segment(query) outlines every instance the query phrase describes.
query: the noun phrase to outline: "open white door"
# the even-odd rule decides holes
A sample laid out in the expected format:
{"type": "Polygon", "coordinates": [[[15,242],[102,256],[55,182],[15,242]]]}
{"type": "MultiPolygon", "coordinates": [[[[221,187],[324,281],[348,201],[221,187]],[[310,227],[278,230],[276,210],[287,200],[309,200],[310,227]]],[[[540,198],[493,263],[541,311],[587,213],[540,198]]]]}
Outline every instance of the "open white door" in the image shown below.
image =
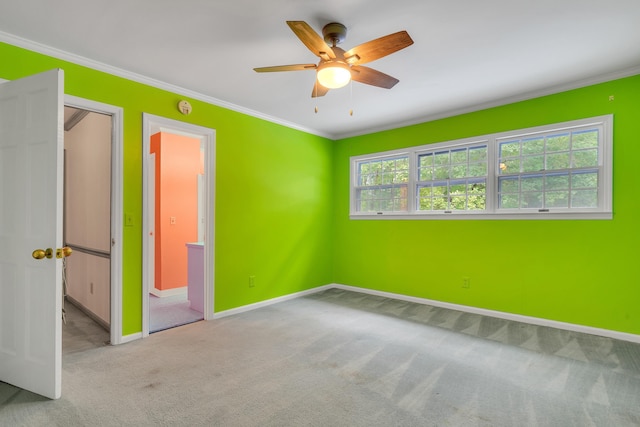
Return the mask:
{"type": "Polygon", "coordinates": [[[62,260],[56,258],[56,251],[62,245],[63,98],[64,76],[62,69],[48,72],[0,84],[0,380],[53,399],[61,396],[61,349],[62,260]],[[39,255],[33,252],[37,249],[44,250],[39,255]],[[46,255],[41,259],[34,259],[40,255],[46,255]]]}

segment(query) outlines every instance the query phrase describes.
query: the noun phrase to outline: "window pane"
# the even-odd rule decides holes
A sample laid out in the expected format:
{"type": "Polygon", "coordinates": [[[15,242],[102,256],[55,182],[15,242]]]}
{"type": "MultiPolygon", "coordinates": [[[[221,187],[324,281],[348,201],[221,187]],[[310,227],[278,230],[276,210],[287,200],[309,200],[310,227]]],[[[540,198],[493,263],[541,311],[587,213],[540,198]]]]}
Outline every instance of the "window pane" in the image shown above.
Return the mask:
{"type": "Polygon", "coordinates": [[[447,179],[450,177],[449,172],[449,167],[448,165],[446,166],[436,166],[434,172],[434,179],[447,179]]]}
{"type": "Polygon", "coordinates": [[[439,152],[435,153],[435,155],[434,160],[436,165],[449,165],[450,163],[450,155],[449,151],[445,151],[447,152],[439,152]]]}
{"type": "Polygon", "coordinates": [[[570,167],[569,154],[568,152],[564,153],[549,154],[547,157],[547,162],[546,169],[549,170],[566,169],[570,167]]]}
{"type": "Polygon", "coordinates": [[[572,149],[592,148],[596,148],[598,145],[598,129],[592,130],[580,131],[572,133],[572,149]]]}
{"type": "Polygon", "coordinates": [[[560,134],[549,136],[547,139],[546,150],[547,152],[560,151],[565,151],[569,150],[570,137],[568,133],[560,134]]]}
{"type": "Polygon", "coordinates": [[[523,140],[522,147],[522,155],[540,154],[544,154],[544,138],[539,137],[537,138],[527,139],[523,140]]]}
{"type": "Polygon", "coordinates": [[[585,188],[597,188],[598,184],[598,172],[589,172],[585,173],[573,174],[571,180],[572,184],[572,188],[576,189],[585,188]]]}
{"type": "Polygon", "coordinates": [[[568,190],[566,191],[554,191],[545,193],[545,208],[569,208],[569,194],[568,190]]]}
{"type": "Polygon", "coordinates": [[[522,172],[527,172],[540,171],[544,169],[544,156],[540,155],[541,156],[528,156],[522,158],[522,172]]]}
{"type": "Polygon", "coordinates": [[[467,167],[466,163],[461,165],[453,165],[451,169],[451,178],[464,178],[468,176],[467,173],[467,167]]]}
{"type": "Polygon", "coordinates": [[[485,146],[481,147],[473,147],[469,149],[469,161],[472,162],[477,162],[482,161],[486,162],[487,158],[487,148],[488,147],[485,146]]]}
{"type": "Polygon", "coordinates": [[[397,183],[407,183],[409,179],[409,174],[408,170],[401,170],[396,173],[396,174],[394,178],[394,182],[397,183]]]}
{"type": "Polygon", "coordinates": [[[484,194],[486,191],[486,185],[485,181],[480,183],[469,183],[467,189],[468,194],[484,194]]]}
{"type": "Polygon", "coordinates": [[[467,163],[468,160],[467,151],[466,149],[461,149],[459,150],[453,150],[451,153],[451,162],[454,163],[467,163]]]}
{"type": "Polygon", "coordinates": [[[433,189],[433,195],[436,196],[448,196],[448,188],[445,186],[434,186],[433,189]]]}
{"type": "Polygon", "coordinates": [[[516,178],[499,178],[499,191],[502,193],[516,193],[520,191],[520,187],[519,178],[515,177],[516,178]]]}
{"type": "Polygon", "coordinates": [[[531,177],[521,177],[521,189],[524,193],[524,191],[541,191],[544,189],[542,176],[535,176],[531,177]]]}
{"type": "Polygon", "coordinates": [[[453,210],[465,210],[466,208],[466,196],[452,196],[451,198],[450,209],[453,210]]]}
{"type": "Polygon", "coordinates": [[[571,207],[593,208],[597,207],[597,189],[592,189],[590,190],[576,190],[572,191],[571,200],[571,207]]]}
{"type": "Polygon", "coordinates": [[[419,179],[421,181],[433,180],[433,168],[421,168],[420,170],[419,179]]]}
{"type": "Polygon", "coordinates": [[[418,165],[420,167],[433,166],[433,155],[429,153],[430,154],[424,154],[419,156],[418,165]]]}
{"type": "Polygon", "coordinates": [[[452,185],[450,187],[450,194],[466,194],[466,187],[467,187],[466,183],[460,183],[462,184],[458,184],[452,185]]]}
{"type": "Polygon", "coordinates": [[[420,187],[418,193],[420,198],[424,198],[426,197],[430,198],[432,195],[432,188],[430,187],[420,187]]]}
{"type": "Polygon", "coordinates": [[[409,179],[408,162],[408,156],[395,157],[361,162],[357,166],[359,174],[357,180],[359,188],[356,192],[356,210],[363,212],[378,212],[382,211],[407,210],[407,183],[409,179]]]}
{"type": "Polygon", "coordinates": [[[448,197],[434,197],[432,203],[432,209],[435,210],[448,210],[448,197]]]}
{"type": "Polygon", "coordinates": [[[520,156],[520,144],[519,140],[514,142],[509,142],[501,143],[500,146],[499,154],[501,158],[507,157],[520,156]]]}
{"type": "Polygon", "coordinates": [[[470,163],[469,165],[469,169],[468,176],[471,177],[475,177],[486,176],[487,174],[487,163],[485,162],[483,163],[470,163]]]}
{"type": "Polygon", "coordinates": [[[485,210],[486,208],[486,196],[484,195],[472,195],[474,196],[469,196],[467,204],[467,209],[470,210],[485,210]]]}
{"type": "Polygon", "coordinates": [[[419,202],[419,206],[418,209],[421,210],[432,210],[432,199],[430,198],[420,198],[419,202]]]}
{"type": "Polygon", "coordinates": [[[500,207],[503,208],[510,209],[519,208],[520,202],[520,198],[519,194],[510,194],[506,195],[502,194],[500,198],[500,207]]]}
{"type": "Polygon", "coordinates": [[[527,208],[543,208],[543,192],[528,192],[522,194],[521,207],[526,209],[527,208]]]}
{"type": "Polygon", "coordinates": [[[597,166],[598,162],[598,154],[597,149],[589,149],[591,150],[573,151],[573,167],[578,168],[584,167],[597,166]]]}
{"type": "Polygon", "coordinates": [[[568,190],[569,186],[569,177],[567,173],[563,175],[547,175],[545,178],[545,190],[568,190]]]}
{"type": "Polygon", "coordinates": [[[519,173],[520,171],[520,160],[521,159],[517,158],[516,159],[504,160],[501,161],[499,167],[501,175],[502,174],[519,173]]]}
{"type": "Polygon", "coordinates": [[[396,169],[399,170],[407,170],[408,172],[409,166],[408,157],[403,157],[405,158],[397,159],[396,162],[396,169]]]}

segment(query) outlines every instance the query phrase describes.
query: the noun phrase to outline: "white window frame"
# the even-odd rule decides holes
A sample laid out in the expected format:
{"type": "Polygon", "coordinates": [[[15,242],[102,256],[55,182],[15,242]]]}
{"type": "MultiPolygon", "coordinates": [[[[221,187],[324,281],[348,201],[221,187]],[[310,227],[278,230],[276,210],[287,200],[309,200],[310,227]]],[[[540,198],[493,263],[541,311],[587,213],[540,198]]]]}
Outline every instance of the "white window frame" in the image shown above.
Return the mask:
{"type": "Polygon", "coordinates": [[[600,116],[565,122],[480,136],[401,149],[350,157],[350,219],[443,219],[447,220],[494,219],[544,220],[549,219],[612,219],[613,129],[613,115],[600,116]],[[524,210],[498,209],[499,142],[508,139],[560,131],[568,131],[584,127],[599,127],[600,140],[598,146],[598,208],[552,208],[524,210]],[[418,211],[416,190],[418,182],[417,169],[418,156],[426,152],[472,146],[486,143],[488,157],[486,195],[486,209],[482,211],[418,211]],[[357,209],[355,195],[358,182],[358,164],[363,161],[378,160],[407,154],[409,158],[408,207],[407,212],[361,212],[357,209]]]}

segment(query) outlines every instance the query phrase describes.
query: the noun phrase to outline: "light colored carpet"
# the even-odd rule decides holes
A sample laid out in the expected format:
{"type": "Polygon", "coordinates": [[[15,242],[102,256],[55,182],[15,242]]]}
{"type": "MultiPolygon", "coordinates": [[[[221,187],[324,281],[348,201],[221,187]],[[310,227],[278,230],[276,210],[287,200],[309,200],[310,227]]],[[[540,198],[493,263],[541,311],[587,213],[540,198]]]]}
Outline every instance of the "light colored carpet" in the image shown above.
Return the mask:
{"type": "Polygon", "coordinates": [[[187,324],[204,319],[203,313],[197,311],[190,308],[190,304],[187,298],[187,293],[160,298],[153,295],[149,295],[149,332],[152,333],[187,324]]]}
{"type": "Polygon", "coordinates": [[[217,320],[200,322],[154,334],[148,338],[115,347],[108,346],[65,355],[63,370],[63,397],[57,401],[51,401],[0,383],[0,425],[21,426],[605,426],[640,426],[640,345],[604,338],[507,321],[335,289],[217,320]]]}

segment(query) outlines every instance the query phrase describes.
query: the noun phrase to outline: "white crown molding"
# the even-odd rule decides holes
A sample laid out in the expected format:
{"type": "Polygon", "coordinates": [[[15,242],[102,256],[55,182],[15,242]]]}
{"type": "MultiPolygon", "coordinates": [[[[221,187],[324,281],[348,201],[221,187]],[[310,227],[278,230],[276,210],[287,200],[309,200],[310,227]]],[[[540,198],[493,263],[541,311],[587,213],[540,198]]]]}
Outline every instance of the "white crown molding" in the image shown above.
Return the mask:
{"type": "Polygon", "coordinates": [[[0,41],[12,45],[120,77],[133,81],[188,97],[290,128],[336,141],[338,140],[406,127],[492,108],[563,92],[635,75],[640,74],[640,67],[633,67],[560,85],[553,86],[497,100],[451,110],[444,112],[417,117],[391,125],[376,127],[371,127],[366,130],[361,131],[332,134],[313,129],[271,116],[178,86],[115,67],[36,42],[31,41],[5,32],[0,31],[0,41]]]}
{"type": "Polygon", "coordinates": [[[53,47],[29,40],[4,32],[0,31],[0,41],[15,46],[72,63],[119,77],[197,100],[270,122],[307,133],[333,140],[337,139],[333,135],[314,129],[309,128],[246,108],[191,90],[119,68],[97,61],[67,52],[53,47]]]}
{"type": "Polygon", "coordinates": [[[334,135],[336,140],[359,136],[411,126],[483,110],[555,94],[576,89],[640,74],[640,67],[637,66],[584,79],[560,85],[553,86],[525,93],[488,102],[451,110],[444,112],[419,117],[396,123],[390,126],[385,126],[369,128],[365,131],[349,133],[345,133],[334,135]]]}

